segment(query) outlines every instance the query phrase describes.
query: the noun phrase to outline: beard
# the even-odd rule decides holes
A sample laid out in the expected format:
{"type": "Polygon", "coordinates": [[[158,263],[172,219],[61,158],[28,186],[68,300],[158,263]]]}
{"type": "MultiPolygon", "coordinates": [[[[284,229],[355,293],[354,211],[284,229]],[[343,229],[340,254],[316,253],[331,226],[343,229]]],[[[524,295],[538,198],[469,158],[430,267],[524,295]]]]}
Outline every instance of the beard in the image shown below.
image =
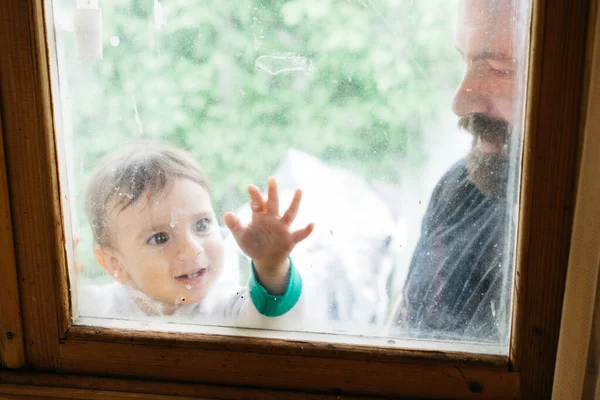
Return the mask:
{"type": "Polygon", "coordinates": [[[467,159],[467,166],[468,178],[486,197],[497,198],[501,198],[506,196],[508,177],[509,164],[508,151],[508,140],[510,136],[510,125],[504,120],[491,118],[481,113],[475,113],[461,118],[458,125],[473,135],[473,144],[467,159]],[[479,139],[495,145],[501,150],[496,153],[490,153],[482,151],[477,144],[479,139]]]}

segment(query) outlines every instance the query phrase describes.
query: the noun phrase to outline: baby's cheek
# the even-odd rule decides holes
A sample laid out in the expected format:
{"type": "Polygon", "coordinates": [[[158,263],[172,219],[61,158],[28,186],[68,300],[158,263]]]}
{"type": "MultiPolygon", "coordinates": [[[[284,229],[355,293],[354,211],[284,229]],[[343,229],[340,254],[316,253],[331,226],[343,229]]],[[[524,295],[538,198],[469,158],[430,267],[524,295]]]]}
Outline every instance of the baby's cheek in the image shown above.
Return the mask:
{"type": "Polygon", "coordinates": [[[209,246],[213,257],[222,260],[224,257],[224,242],[219,230],[211,235],[210,239],[206,245],[209,246]]]}
{"type": "Polygon", "coordinates": [[[154,262],[150,261],[144,265],[140,265],[140,270],[145,277],[146,283],[154,287],[165,286],[172,286],[172,274],[170,274],[170,269],[168,265],[163,265],[163,263],[157,263],[156,260],[154,262]]]}
{"type": "Polygon", "coordinates": [[[211,250],[210,254],[212,267],[219,275],[223,268],[224,258],[224,247],[222,241],[218,241],[211,246],[211,250]]]}

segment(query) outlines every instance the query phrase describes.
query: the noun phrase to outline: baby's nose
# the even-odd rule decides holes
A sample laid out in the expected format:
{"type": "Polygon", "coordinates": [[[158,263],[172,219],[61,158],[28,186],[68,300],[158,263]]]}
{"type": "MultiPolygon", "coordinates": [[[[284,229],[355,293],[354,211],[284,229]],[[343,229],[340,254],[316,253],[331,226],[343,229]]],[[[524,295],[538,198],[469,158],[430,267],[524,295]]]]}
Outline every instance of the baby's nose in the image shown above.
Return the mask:
{"type": "Polygon", "coordinates": [[[193,238],[185,238],[182,242],[178,249],[178,253],[177,256],[180,261],[185,261],[189,260],[194,259],[200,254],[204,252],[203,244],[201,239],[193,238]]]}

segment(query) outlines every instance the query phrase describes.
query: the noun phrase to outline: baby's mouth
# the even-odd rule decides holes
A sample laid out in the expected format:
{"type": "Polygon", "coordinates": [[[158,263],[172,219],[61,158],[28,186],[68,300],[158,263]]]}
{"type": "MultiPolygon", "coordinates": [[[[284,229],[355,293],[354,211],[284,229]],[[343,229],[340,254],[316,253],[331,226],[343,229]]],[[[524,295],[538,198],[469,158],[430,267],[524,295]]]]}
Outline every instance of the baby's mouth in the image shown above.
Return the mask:
{"type": "Polygon", "coordinates": [[[191,284],[198,283],[204,275],[208,272],[208,268],[202,268],[195,270],[183,275],[176,276],[175,279],[180,282],[186,284],[191,284]]]}

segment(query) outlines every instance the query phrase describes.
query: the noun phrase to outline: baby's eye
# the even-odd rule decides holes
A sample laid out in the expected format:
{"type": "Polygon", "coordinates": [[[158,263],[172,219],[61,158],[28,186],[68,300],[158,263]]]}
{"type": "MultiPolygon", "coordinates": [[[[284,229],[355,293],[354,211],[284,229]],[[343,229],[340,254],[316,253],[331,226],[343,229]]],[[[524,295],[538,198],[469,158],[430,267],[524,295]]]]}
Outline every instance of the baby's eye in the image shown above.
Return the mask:
{"type": "Polygon", "coordinates": [[[211,220],[207,218],[201,218],[196,221],[196,222],[194,226],[194,231],[199,232],[206,232],[210,229],[211,220]]]}
{"type": "Polygon", "coordinates": [[[154,234],[148,239],[147,244],[158,246],[163,244],[167,242],[169,239],[169,235],[164,232],[161,232],[154,234]]]}

